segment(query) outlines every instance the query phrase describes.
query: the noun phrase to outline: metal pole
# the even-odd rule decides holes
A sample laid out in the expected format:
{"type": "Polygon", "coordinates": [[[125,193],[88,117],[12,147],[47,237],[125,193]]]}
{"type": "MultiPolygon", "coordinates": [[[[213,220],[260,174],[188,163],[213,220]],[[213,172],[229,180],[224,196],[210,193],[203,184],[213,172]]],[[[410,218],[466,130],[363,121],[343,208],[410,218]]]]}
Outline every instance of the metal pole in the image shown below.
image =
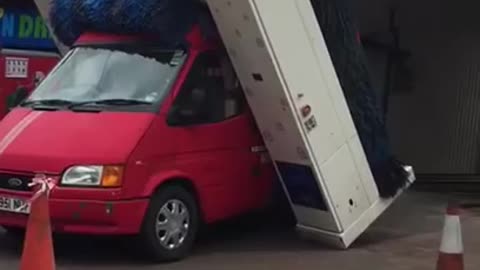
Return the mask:
{"type": "Polygon", "coordinates": [[[48,17],[49,9],[49,0],[34,0],[35,3],[41,15],[45,20],[49,29],[50,32],[56,44],[59,51],[62,56],[66,54],[69,49],[68,47],[58,40],[56,36],[54,35],[53,30],[49,21],[49,15],[48,17]]]}

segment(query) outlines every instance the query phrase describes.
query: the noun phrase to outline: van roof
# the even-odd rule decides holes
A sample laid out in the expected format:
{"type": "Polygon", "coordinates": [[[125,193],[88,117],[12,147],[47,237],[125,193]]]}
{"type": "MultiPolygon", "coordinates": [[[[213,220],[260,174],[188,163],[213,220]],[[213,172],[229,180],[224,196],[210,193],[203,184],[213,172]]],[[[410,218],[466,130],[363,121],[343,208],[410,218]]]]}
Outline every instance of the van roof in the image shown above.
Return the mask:
{"type": "MultiPolygon", "coordinates": [[[[133,45],[137,44],[162,45],[154,35],[148,35],[120,34],[111,33],[89,32],[85,32],[78,38],[74,45],[75,46],[98,45],[133,45]]],[[[187,43],[190,47],[198,48],[202,48],[215,46],[219,45],[220,40],[207,40],[203,34],[199,26],[194,26],[190,32],[186,35],[185,39],[187,43]]]]}

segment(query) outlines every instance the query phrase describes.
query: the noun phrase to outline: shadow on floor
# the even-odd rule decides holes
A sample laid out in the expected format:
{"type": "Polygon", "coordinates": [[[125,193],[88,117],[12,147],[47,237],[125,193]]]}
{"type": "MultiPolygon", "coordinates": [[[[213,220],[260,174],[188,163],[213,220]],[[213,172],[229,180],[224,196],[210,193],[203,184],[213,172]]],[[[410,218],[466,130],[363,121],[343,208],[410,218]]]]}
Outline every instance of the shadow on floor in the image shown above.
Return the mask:
{"type": "MultiPolygon", "coordinates": [[[[264,213],[246,215],[236,219],[210,226],[202,232],[191,257],[199,257],[214,253],[253,252],[263,250],[273,251],[306,250],[318,250],[323,248],[306,242],[296,237],[293,225],[281,223],[283,216],[276,214],[264,213]]],[[[129,265],[133,266],[150,265],[135,253],[131,244],[132,239],[127,237],[103,237],[64,235],[55,235],[54,240],[56,258],[59,266],[73,265],[77,266],[102,265],[129,265]]],[[[9,235],[0,233],[0,257],[20,258],[22,245],[22,239],[9,235]]]]}
{"type": "MultiPolygon", "coordinates": [[[[275,253],[279,252],[326,251],[331,251],[330,247],[300,239],[297,235],[291,222],[285,222],[289,217],[275,212],[271,213],[253,214],[212,226],[203,232],[192,254],[190,259],[201,259],[213,254],[253,253],[265,251],[275,253]]],[[[386,243],[394,243],[396,239],[409,237],[418,233],[429,233],[437,231],[442,224],[442,198],[433,200],[429,197],[415,196],[404,196],[401,201],[401,205],[395,203],[388,212],[370,229],[359,238],[352,247],[353,250],[368,249],[373,250],[386,243]],[[423,225],[418,225],[420,220],[423,225]],[[438,204],[438,208],[432,206],[438,204]]],[[[134,254],[131,245],[131,239],[121,238],[59,235],[55,237],[55,251],[59,266],[73,266],[77,267],[92,266],[143,266],[151,265],[134,254]]],[[[0,257],[19,258],[21,253],[21,240],[5,236],[0,234],[0,257]]]]}

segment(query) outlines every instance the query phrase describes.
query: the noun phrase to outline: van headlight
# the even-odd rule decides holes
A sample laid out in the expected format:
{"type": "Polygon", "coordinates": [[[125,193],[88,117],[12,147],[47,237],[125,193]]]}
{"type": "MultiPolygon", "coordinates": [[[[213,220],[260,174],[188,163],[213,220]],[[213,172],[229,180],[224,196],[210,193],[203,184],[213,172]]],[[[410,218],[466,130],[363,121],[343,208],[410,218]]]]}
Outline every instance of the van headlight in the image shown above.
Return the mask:
{"type": "Polygon", "coordinates": [[[117,187],[121,186],[122,182],[123,171],[123,167],[119,166],[74,166],[66,170],[61,180],[61,184],[67,186],[73,186],[96,187],[117,187]]]}

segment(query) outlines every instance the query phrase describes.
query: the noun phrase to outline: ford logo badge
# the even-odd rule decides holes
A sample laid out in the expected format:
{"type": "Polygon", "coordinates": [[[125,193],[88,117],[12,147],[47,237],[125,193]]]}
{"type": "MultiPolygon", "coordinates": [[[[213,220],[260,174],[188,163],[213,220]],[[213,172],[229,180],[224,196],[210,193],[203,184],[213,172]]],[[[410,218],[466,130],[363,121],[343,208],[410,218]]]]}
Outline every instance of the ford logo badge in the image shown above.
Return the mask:
{"type": "Polygon", "coordinates": [[[17,178],[12,178],[8,180],[8,184],[13,187],[18,187],[22,185],[22,180],[21,180],[17,178]]]}

